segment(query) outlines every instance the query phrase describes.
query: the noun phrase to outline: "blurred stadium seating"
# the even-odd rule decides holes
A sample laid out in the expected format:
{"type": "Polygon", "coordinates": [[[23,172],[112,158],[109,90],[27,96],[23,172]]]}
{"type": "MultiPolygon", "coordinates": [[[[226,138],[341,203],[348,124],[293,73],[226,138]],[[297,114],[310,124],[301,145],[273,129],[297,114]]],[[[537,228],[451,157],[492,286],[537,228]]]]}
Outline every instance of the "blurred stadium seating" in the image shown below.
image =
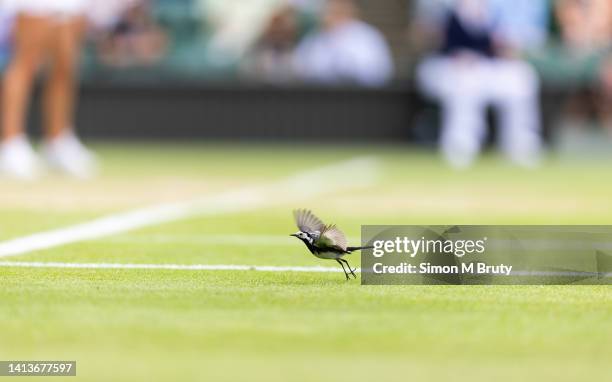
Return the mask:
{"type": "MultiPolygon", "coordinates": [[[[331,87],[311,85],[291,85],[280,89],[275,86],[253,83],[252,79],[240,77],[236,62],[219,65],[211,62],[208,44],[211,30],[195,0],[152,0],[154,18],[168,34],[170,43],[167,55],[155,65],[118,68],[105,66],[97,56],[95,42],[88,43],[83,66],[83,95],[78,113],[78,122],[82,134],[89,137],[131,138],[205,138],[278,139],[282,140],[305,139],[316,140],[327,139],[368,141],[407,141],[415,137],[411,128],[416,95],[407,81],[409,71],[405,61],[405,35],[408,22],[408,3],[394,0],[382,0],[376,3],[362,2],[362,18],[379,28],[390,43],[399,73],[399,81],[385,89],[366,89],[354,86],[331,87]]],[[[317,21],[315,16],[305,12],[300,14],[302,34],[313,28],[317,21]]],[[[40,115],[35,107],[32,126],[39,126],[40,115]]]]}
{"type": "MultiPolygon", "coordinates": [[[[87,46],[83,68],[83,77],[85,84],[103,81],[124,82],[130,83],[166,80],[172,82],[177,80],[196,81],[240,80],[237,68],[239,62],[226,62],[220,66],[210,55],[209,42],[212,27],[206,18],[204,7],[198,5],[198,0],[151,0],[151,7],[154,18],[168,35],[171,44],[166,57],[152,67],[110,68],[101,63],[92,42],[87,46]]],[[[361,15],[364,20],[380,29],[391,46],[399,76],[405,78],[410,73],[406,64],[406,29],[409,19],[408,2],[392,0],[382,0],[375,3],[361,2],[361,15]]],[[[317,22],[316,16],[307,12],[300,12],[302,35],[313,28],[317,22]]]]}
{"type": "MultiPolygon", "coordinates": [[[[83,97],[78,119],[82,132],[88,136],[105,137],[163,137],[317,139],[323,133],[344,140],[376,139],[382,141],[410,140],[430,144],[437,142],[438,106],[422,99],[413,82],[414,68],[424,55],[416,46],[411,28],[414,2],[397,0],[357,1],[361,7],[361,18],[381,31],[391,48],[395,65],[395,77],[393,83],[383,89],[368,89],[347,85],[331,87],[300,83],[267,83],[255,77],[242,75],[240,60],[218,60],[211,54],[210,45],[213,28],[199,0],[151,0],[151,11],[153,19],[167,35],[168,47],[162,58],[153,64],[119,67],[110,67],[101,61],[96,40],[89,41],[83,60],[83,97]],[[147,108],[149,103],[154,103],[156,108],[147,108]]],[[[558,20],[551,20],[551,48],[529,57],[543,79],[542,110],[546,137],[550,138],[552,130],[566,120],[567,99],[575,99],[579,107],[570,108],[570,112],[586,110],[587,125],[595,113],[592,99],[600,96],[598,66],[565,61],[554,55],[557,47],[562,45],[561,27],[558,20]],[[574,81],[565,74],[568,70],[577,72],[581,77],[574,81]]],[[[303,11],[299,14],[301,36],[317,26],[316,14],[303,11]]],[[[34,108],[33,127],[39,124],[38,108],[34,108]]],[[[497,119],[490,117],[492,127],[497,119]]]]}

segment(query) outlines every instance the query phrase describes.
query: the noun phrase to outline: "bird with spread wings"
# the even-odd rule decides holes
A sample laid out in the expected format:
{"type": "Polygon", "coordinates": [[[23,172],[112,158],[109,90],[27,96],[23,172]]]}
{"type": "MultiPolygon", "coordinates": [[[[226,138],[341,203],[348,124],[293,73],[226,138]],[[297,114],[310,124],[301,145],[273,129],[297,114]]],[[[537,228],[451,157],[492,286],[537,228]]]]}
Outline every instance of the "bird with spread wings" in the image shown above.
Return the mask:
{"type": "Polygon", "coordinates": [[[345,234],[334,224],[325,224],[309,210],[304,209],[294,210],[294,219],[300,231],[291,235],[301,240],[313,255],[319,258],[324,259],[336,260],[341,265],[347,280],[349,280],[349,274],[356,278],[355,269],[352,270],[347,260],[343,258],[345,255],[350,254],[354,251],[370,248],[371,247],[349,247],[345,234]]]}

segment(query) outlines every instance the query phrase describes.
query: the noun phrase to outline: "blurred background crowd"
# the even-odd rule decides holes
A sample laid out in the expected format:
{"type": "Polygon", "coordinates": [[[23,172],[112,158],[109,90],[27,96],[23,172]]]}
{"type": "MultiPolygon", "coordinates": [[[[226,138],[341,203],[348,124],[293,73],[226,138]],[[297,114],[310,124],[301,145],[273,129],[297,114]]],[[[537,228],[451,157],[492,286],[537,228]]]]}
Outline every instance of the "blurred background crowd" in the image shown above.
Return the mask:
{"type": "MultiPolygon", "coordinates": [[[[570,105],[575,115],[596,116],[607,126],[612,126],[612,61],[610,51],[612,44],[612,4],[607,0],[397,0],[393,1],[307,0],[109,0],[100,2],[91,11],[94,27],[83,72],[90,75],[110,70],[116,71],[147,68],[159,75],[211,79],[228,79],[288,83],[302,81],[329,84],[355,84],[380,87],[390,81],[414,78],[418,62],[433,54],[457,57],[457,66],[465,56],[522,61],[532,66],[546,86],[575,90],[581,93],[570,105]]],[[[537,86],[533,82],[523,86],[537,86]]]]}
{"type": "MultiPolygon", "coordinates": [[[[555,110],[565,123],[583,126],[596,126],[599,131],[612,131],[612,1],[601,0],[247,0],[91,0],[87,8],[88,27],[79,77],[85,83],[101,80],[116,83],[140,81],[159,82],[167,81],[258,83],[278,86],[299,84],[372,88],[411,87],[441,111],[440,147],[451,164],[461,168],[470,165],[480,150],[486,135],[488,109],[492,106],[499,112],[500,140],[502,148],[514,162],[526,166],[537,165],[542,144],[542,114],[540,98],[543,92],[553,91],[558,95],[555,110]]],[[[16,16],[7,5],[15,0],[0,0],[0,60],[6,68],[14,53],[14,28],[16,16]]]]}
{"type": "Polygon", "coordinates": [[[102,73],[133,78],[135,68],[142,78],[155,73],[156,77],[214,80],[235,80],[268,82],[276,84],[302,82],[333,84],[351,83],[368,86],[382,86],[393,77],[393,59],[385,36],[376,26],[361,20],[361,8],[352,1],[298,0],[124,0],[123,10],[113,19],[96,24],[106,26],[95,31],[87,53],[86,74],[94,75],[102,73]]]}
{"type": "MultiPolygon", "coordinates": [[[[600,87],[601,97],[608,97],[612,83],[612,62],[608,56],[612,40],[612,4],[606,0],[386,0],[376,2],[353,0],[101,0],[89,2],[88,15],[90,24],[83,68],[84,78],[112,70],[118,77],[134,68],[142,75],[214,79],[252,80],[285,83],[300,81],[330,83],[346,83],[380,86],[392,80],[413,78],[418,61],[433,54],[458,55],[467,52],[489,58],[511,58],[527,62],[533,66],[546,84],[563,87],[600,87]]],[[[11,31],[14,15],[1,4],[14,0],[1,0],[0,5],[1,58],[5,63],[11,53],[11,31]]],[[[600,102],[602,117],[610,113],[600,102]]]]}

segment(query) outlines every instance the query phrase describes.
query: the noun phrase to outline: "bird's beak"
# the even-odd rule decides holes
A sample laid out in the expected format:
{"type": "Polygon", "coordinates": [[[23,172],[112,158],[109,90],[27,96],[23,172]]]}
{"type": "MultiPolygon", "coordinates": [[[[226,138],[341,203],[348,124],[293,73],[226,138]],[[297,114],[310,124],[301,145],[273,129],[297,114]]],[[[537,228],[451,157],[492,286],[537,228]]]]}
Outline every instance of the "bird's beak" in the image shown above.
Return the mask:
{"type": "Polygon", "coordinates": [[[290,236],[297,237],[297,234],[293,233],[295,234],[290,234],[290,236]]]}

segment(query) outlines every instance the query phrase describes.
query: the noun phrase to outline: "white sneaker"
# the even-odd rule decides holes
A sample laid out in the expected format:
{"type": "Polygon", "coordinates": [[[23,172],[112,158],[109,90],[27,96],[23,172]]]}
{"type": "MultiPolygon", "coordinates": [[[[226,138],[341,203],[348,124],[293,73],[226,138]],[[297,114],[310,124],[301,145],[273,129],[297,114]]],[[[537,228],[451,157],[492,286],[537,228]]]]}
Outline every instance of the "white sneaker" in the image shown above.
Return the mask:
{"type": "Polygon", "coordinates": [[[14,178],[25,180],[34,180],[39,174],[39,161],[33,149],[24,135],[20,135],[0,144],[0,171],[4,174],[14,178]]]}
{"type": "Polygon", "coordinates": [[[53,169],[58,170],[75,177],[84,179],[92,177],[96,171],[96,161],[94,155],[83,145],[72,131],[66,131],[65,133],[43,144],[41,151],[48,165],[53,169]]]}

